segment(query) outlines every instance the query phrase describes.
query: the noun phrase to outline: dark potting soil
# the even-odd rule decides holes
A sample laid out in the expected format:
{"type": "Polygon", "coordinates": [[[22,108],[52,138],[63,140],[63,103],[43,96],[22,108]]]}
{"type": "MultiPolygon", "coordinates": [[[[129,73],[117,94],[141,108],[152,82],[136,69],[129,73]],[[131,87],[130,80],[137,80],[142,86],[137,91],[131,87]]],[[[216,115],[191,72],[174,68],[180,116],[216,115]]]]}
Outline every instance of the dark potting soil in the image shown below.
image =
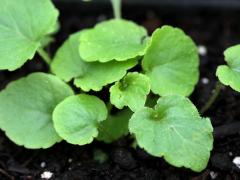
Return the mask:
{"type": "MultiPolygon", "coordinates": [[[[214,129],[214,133],[215,139],[214,146],[208,166],[202,173],[195,173],[189,170],[182,168],[176,168],[168,164],[162,158],[155,158],[149,155],[139,148],[135,149],[131,148],[132,138],[126,137],[114,143],[109,145],[96,141],[90,145],[82,146],[74,146],[64,142],[57,144],[51,148],[46,150],[28,150],[22,147],[17,146],[6,137],[3,132],[0,132],[0,180],[25,179],[23,180],[41,179],[41,175],[49,171],[53,173],[51,179],[68,180],[188,180],[206,180],[211,179],[236,180],[240,179],[240,170],[232,161],[235,157],[240,156],[240,94],[226,87],[221,93],[214,105],[203,116],[210,116],[214,129]],[[103,155],[107,156],[107,161],[101,163],[103,155]],[[101,152],[99,156],[94,156],[97,152],[101,152]]],[[[149,7],[138,9],[134,7],[124,9],[125,18],[131,19],[143,25],[148,29],[150,34],[156,28],[164,24],[168,24],[182,28],[188,34],[194,39],[197,44],[206,46],[207,50],[207,54],[201,57],[200,72],[201,70],[200,80],[191,98],[195,105],[200,109],[209,96],[216,83],[215,73],[217,65],[225,63],[222,54],[224,49],[231,45],[240,43],[240,12],[220,12],[200,11],[196,12],[184,11],[172,11],[168,12],[154,9],[149,7]]],[[[106,8],[89,11],[83,8],[78,12],[76,6],[70,7],[65,7],[59,6],[61,13],[60,21],[62,26],[61,30],[56,36],[56,40],[49,49],[52,55],[58,46],[67,38],[68,34],[72,33],[80,29],[93,26],[96,22],[111,17],[110,9],[106,8]]],[[[4,71],[0,72],[0,89],[4,88],[8,82],[36,71],[46,71],[47,67],[36,54],[35,60],[26,63],[24,67],[14,72],[10,72],[4,71]]]]}

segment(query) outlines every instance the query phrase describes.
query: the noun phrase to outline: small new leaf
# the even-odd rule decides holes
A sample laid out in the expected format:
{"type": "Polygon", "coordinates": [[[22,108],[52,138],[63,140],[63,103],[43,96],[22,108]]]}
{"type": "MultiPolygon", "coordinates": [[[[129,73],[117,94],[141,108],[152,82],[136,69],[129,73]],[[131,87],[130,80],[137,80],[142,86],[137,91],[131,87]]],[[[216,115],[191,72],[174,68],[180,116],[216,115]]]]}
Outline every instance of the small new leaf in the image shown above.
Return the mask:
{"type": "Polygon", "coordinates": [[[156,94],[161,96],[170,95],[180,95],[187,96],[191,94],[198,80],[199,76],[199,69],[198,71],[199,61],[198,52],[196,46],[189,36],[186,35],[182,30],[168,26],[164,26],[160,29],[158,29],[153,33],[150,44],[148,48],[144,57],[142,65],[144,70],[146,74],[150,78],[151,82],[151,90],[156,94]]]}
{"type": "Polygon", "coordinates": [[[213,145],[213,138],[212,134],[213,130],[211,123],[209,119],[200,117],[196,108],[188,99],[182,96],[172,95],[174,96],[166,96],[159,99],[154,109],[148,108],[142,109],[134,113],[129,123],[129,131],[134,134],[140,147],[144,148],[149,153],[155,156],[159,157],[163,156],[166,161],[177,167],[186,167],[198,172],[202,171],[207,165],[213,145]]]}
{"type": "Polygon", "coordinates": [[[53,126],[52,117],[52,113],[56,105],[64,99],[69,96],[73,95],[73,92],[70,87],[55,76],[49,74],[41,73],[33,73],[26,77],[13,82],[8,85],[7,88],[0,93],[0,127],[12,141],[19,145],[23,145],[27,148],[35,149],[40,148],[46,148],[50,147],[57,142],[61,141],[61,139],[56,132],[53,126]]]}
{"type": "Polygon", "coordinates": [[[6,69],[10,70],[14,70],[18,68],[24,64],[27,60],[32,59],[35,53],[40,46],[44,38],[47,34],[51,33],[57,21],[58,12],[55,8],[50,0],[11,0],[1,0],[0,3],[0,69],[2,70],[6,69]]]}
{"type": "Polygon", "coordinates": [[[122,137],[127,135],[129,133],[128,129],[128,125],[130,117],[131,117],[132,113],[129,109],[125,109],[113,115],[109,115],[107,119],[108,120],[103,121],[99,126],[99,134],[96,140],[103,141],[106,143],[110,143],[117,140],[122,137]]]}
{"type": "Polygon", "coordinates": [[[219,79],[224,85],[229,86],[233,89],[239,92],[240,92],[240,45],[236,45],[227,49],[224,53],[225,57],[225,61],[227,62],[227,65],[224,65],[218,66],[216,74],[219,79]]]}
{"type": "Polygon", "coordinates": [[[101,121],[106,120],[107,116],[107,109],[103,101],[98,98],[97,97],[83,94],[79,95],[71,96],[67,98],[56,107],[53,114],[54,126],[58,134],[65,140],[69,143],[73,144],[82,145],[88,144],[92,142],[94,138],[98,136],[98,127],[101,121]]]}
{"type": "Polygon", "coordinates": [[[92,29],[86,31],[80,38],[80,54],[84,61],[91,62],[95,61],[106,62],[114,60],[119,61],[125,61],[129,59],[135,58],[135,57],[144,55],[147,43],[146,38],[147,40],[147,31],[142,27],[130,21],[125,20],[121,19],[116,19],[112,20],[109,20],[98,24],[92,29]]]}
{"type": "Polygon", "coordinates": [[[144,107],[146,100],[147,96],[150,92],[150,82],[148,77],[142,74],[136,72],[132,73],[128,73],[124,78],[124,79],[119,82],[116,82],[110,89],[110,102],[118,108],[121,109],[125,106],[127,106],[134,112],[138,110],[143,107],[144,107]]]}
{"type": "Polygon", "coordinates": [[[71,35],[69,39],[63,44],[57,52],[55,56],[51,65],[52,71],[59,77],[65,80],[65,81],[69,81],[74,78],[74,84],[78,87],[85,91],[93,90],[100,91],[102,87],[106,85],[117,81],[121,79],[127,72],[127,70],[133,67],[137,64],[137,60],[135,59],[130,60],[122,62],[112,61],[107,63],[93,62],[87,62],[83,61],[79,54],[78,48],[79,44],[79,39],[84,31],[82,31],[75,34],[71,35]]]}

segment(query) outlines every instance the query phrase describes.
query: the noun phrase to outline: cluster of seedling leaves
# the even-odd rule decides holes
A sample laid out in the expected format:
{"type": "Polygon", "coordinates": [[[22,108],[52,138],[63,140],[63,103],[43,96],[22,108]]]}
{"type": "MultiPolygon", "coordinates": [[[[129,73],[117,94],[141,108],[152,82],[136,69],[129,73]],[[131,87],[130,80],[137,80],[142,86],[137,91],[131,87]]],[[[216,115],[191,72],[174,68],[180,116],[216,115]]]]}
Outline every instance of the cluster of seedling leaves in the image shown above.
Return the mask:
{"type": "MultiPolygon", "coordinates": [[[[209,118],[201,118],[196,108],[187,97],[191,94],[199,78],[199,73],[198,69],[199,61],[196,45],[182,30],[169,26],[164,26],[158,29],[149,37],[144,27],[138,25],[133,22],[121,19],[113,19],[99,23],[95,27],[72,34],[57,51],[50,66],[52,74],[37,72],[10,83],[5,89],[0,92],[0,127],[13,142],[31,149],[47,148],[60,141],[65,140],[72,144],[82,145],[90,143],[95,139],[109,143],[129,133],[134,135],[139,146],[154,156],[163,158],[174,166],[190,168],[195,171],[201,171],[206,167],[213,144],[212,127],[209,118]],[[109,102],[104,102],[101,97],[85,94],[90,90],[99,91],[103,88],[109,88],[109,102]],[[145,103],[150,91],[160,97],[154,108],[147,107],[145,103]],[[81,93],[75,94],[68,84],[71,80],[81,93]],[[112,113],[110,103],[117,108],[118,112],[112,113]]],[[[0,70],[14,70],[21,67],[28,59],[32,59],[36,52],[40,51],[49,39],[49,35],[56,29],[58,12],[54,7],[50,0],[0,0],[0,70]]],[[[225,66],[217,71],[220,77],[225,73],[238,79],[238,64],[235,58],[235,50],[229,50],[226,54],[230,68],[225,66]]],[[[229,83],[233,88],[240,89],[240,84],[229,83]]],[[[225,75],[222,81],[230,82],[225,75]]]]}

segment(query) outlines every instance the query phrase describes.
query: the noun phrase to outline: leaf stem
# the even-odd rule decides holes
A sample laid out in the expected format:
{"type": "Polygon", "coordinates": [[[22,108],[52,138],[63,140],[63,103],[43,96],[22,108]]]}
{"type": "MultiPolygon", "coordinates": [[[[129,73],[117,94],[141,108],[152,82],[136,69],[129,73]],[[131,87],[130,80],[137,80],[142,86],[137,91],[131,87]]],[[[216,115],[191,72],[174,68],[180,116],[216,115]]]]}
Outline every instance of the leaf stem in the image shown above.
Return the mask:
{"type": "Polygon", "coordinates": [[[213,104],[216,100],[224,86],[225,85],[222,85],[218,80],[217,82],[214,89],[212,94],[208,100],[205,104],[201,109],[201,111],[200,109],[201,114],[205,113],[213,104]]]}
{"type": "Polygon", "coordinates": [[[49,66],[51,62],[51,59],[49,55],[43,48],[39,48],[37,51],[38,53],[45,62],[45,64],[46,62],[49,66]]]}
{"type": "Polygon", "coordinates": [[[116,19],[121,19],[121,0],[111,0],[112,5],[114,13],[115,20],[116,19]]]}
{"type": "Polygon", "coordinates": [[[113,105],[109,102],[108,101],[107,106],[106,104],[109,114],[110,114],[113,107],[113,105]]]}

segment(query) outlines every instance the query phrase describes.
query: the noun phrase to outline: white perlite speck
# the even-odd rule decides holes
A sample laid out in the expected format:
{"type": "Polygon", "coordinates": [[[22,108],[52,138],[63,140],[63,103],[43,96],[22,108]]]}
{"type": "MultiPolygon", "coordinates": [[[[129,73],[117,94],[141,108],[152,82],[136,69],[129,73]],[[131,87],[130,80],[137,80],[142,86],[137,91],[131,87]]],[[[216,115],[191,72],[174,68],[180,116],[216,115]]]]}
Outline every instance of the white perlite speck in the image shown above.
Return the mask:
{"type": "Polygon", "coordinates": [[[44,179],[49,180],[53,175],[53,173],[49,171],[44,171],[41,175],[41,179],[44,179]]]}
{"type": "Polygon", "coordinates": [[[41,162],[40,166],[41,168],[45,168],[46,166],[46,162],[41,162]]]}
{"type": "Polygon", "coordinates": [[[216,179],[218,175],[219,174],[213,171],[210,172],[211,179],[216,179]]]}
{"type": "Polygon", "coordinates": [[[201,79],[202,84],[209,84],[209,79],[205,77],[201,79]]]}
{"type": "Polygon", "coordinates": [[[201,56],[205,56],[207,53],[207,48],[203,45],[199,45],[198,47],[198,51],[201,56]]]}
{"type": "Polygon", "coordinates": [[[73,161],[70,157],[68,160],[68,163],[71,163],[73,161]]]}
{"type": "Polygon", "coordinates": [[[240,157],[236,157],[233,159],[233,163],[240,169],[240,157]]]}

